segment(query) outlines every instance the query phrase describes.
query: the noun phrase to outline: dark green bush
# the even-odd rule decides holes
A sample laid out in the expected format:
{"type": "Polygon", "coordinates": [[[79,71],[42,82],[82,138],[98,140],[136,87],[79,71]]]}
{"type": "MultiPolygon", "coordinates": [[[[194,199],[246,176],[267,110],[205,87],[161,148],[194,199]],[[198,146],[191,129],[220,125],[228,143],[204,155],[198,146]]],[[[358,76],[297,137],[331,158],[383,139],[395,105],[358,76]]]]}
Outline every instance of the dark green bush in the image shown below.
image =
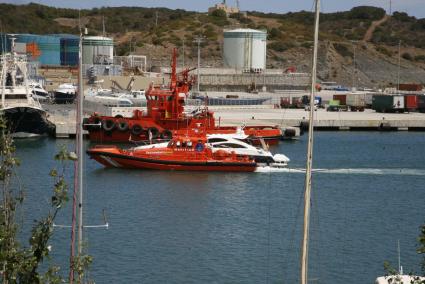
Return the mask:
{"type": "Polygon", "coordinates": [[[333,45],[335,49],[341,56],[346,57],[353,57],[353,52],[349,49],[347,45],[345,44],[334,43],[333,45]]]}
{"type": "Polygon", "coordinates": [[[403,58],[407,60],[412,61],[413,59],[412,55],[410,53],[406,52],[405,52],[400,56],[403,58]]]}
{"type": "Polygon", "coordinates": [[[415,62],[416,61],[425,62],[425,55],[418,55],[414,57],[415,62]]]}

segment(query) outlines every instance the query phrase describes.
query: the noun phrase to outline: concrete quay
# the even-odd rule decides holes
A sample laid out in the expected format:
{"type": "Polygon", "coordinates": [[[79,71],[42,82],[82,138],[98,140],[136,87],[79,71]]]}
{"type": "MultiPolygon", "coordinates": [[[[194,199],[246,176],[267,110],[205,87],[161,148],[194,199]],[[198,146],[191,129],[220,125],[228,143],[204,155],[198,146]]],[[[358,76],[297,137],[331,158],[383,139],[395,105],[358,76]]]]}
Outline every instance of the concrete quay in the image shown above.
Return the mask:
{"type": "MultiPolygon", "coordinates": [[[[328,112],[323,109],[318,109],[315,113],[314,129],[319,130],[378,130],[406,130],[425,131],[425,113],[377,113],[373,110],[367,109],[363,112],[328,112]]],[[[282,127],[291,126],[301,126],[306,127],[308,124],[308,112],[303,109],[275,109],[270,106],[270,108],[255,109],[245,108],[246,109],[238,108],[233,109],[227,108],[215,108],[215,117],[219,119],[221,124],[236,125],[246,124],[247,125],[278,125],[282,127]]]]}
{"type": "MultiPolygon", "coordinates": [[[[338,130],[345,131],[354,130],[377,131],[399,130],[400,131],[425,131],[425,113],[377,113],[373,110],[367,109],[363,112],[328,112],[323,109],[318,109],[315,113],[314,129],[319,130],[338,130]]],[[[283,128],[290,127],[299,127],[306,128],[308,125],[308,112],[303,109],[275,109],[272,105],[250,106],[212,106],[208,108],[215,113],[216,123],[223,125],[278,125],[283,128]]],[[[49,120],[53,122],[56,126],[56,138],[66,138],[74,136],[76,131],[75,118],[75,104],[69,105],[45,105],[44,108],[49,112],[49,120]]],[[[110,115],[121,114],[124,116],[130,116],[134,108],[110,108],[100,107],[97,109],[87,110],[84,115],[89,116],[94,110],[105,115],[110,115]]]]}

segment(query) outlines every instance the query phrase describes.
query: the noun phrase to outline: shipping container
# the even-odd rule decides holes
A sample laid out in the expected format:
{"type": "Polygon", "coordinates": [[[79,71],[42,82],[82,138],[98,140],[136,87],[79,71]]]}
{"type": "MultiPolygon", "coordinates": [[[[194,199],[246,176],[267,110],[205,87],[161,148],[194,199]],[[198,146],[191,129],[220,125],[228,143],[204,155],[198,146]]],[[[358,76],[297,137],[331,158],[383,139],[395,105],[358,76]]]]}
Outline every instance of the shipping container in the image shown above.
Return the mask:
{"type": "Polygon", "coordinates": [[[376,95],[378,94],[368,93],[366,94],[365,95],[365,107],[367,108],[371,108],[372,106],[372,99],[374,95],[376,95]]]}
{"type": "Polygon", "coordinates": [[[346,97],[346,104],[350,109],[352,111],[364,111],[365,107],[365,94],[348,94],[346,97]]]}
{"type": "Polygon", "coordinates": [[[424,111],[425,113],[425,95],[418,95],[417,98],[417,107],[418,111],[423,113],[424,111]]]}
{"type": "Polygon", "coordinates": [[[291,103],[291,107],[296,108],[303,108],[304,106],[302,102],[302,97],[292,97],[291,100],[292,100],[291,103]]]}
{"type": "Polygon", "coordinates": [[[348,95],[342,94],[335,94],[337,95],[333,95],[333,100],[338,100],[340,105],[346,105],[346,96],[348,95]]]}
{"type": "Polygon", "coordinates": [[[416,111],[418,108],[418,95],[405,95],[406,110],[409,111],[416,111]]]}
{"type": "Polygon", "coordinates": [[[404,91],[421,91],[423,88],[424,87],[420,84],[399,84],[399,90],[404,91]]]}
{"type": "Polygon", "coordinates": [[[377,112],[404,112],[405,108],[405,97],[400,95],[374,95],[372,99],[372,109],[373,109],[377,112]]]}
{"type": "Polygon", "coordinates": [[[280,107],[283,108],[289,108],[291,103],[290,102],[290,98],[288,97],[281,97],[280,102],[280,107]]]}

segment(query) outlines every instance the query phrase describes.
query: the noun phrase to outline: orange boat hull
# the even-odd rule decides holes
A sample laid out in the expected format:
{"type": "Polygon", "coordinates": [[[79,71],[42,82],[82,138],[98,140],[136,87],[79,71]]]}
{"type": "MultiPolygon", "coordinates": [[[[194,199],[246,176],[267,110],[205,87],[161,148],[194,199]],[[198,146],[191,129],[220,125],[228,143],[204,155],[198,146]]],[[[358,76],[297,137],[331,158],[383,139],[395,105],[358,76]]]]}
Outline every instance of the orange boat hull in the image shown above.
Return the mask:
{"type": "Polygon", "coordinates": [[[226,160],[222,160],[206,159],[202,157],[196,158],[196,153],[189,155],[187,159],[183,160],[177,156],[176,159],[172,159],[165,157],[154,157],[147,155],[130,154],[115,147],[105,148],[94,148],[87,151],[88,155],[92,158],[106,167],[113,167],[133,169],[169,170],[190,171],[216,171],[239,172],[253,172],[256,168],[256,163],[252,161],[240,160],[242,161],[226,160]]]}

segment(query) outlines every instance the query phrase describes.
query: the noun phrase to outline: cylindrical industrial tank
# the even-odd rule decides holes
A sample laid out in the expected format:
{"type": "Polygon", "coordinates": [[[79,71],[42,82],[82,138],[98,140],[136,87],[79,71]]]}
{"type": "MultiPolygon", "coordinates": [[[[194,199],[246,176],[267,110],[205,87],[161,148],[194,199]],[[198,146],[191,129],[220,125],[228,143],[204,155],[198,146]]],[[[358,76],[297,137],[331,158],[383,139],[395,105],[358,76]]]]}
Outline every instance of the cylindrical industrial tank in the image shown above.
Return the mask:
{"type": "Polygon", "coordinates": [[[31,60],[39,61],[40,65],[60,65],[60,38],[56,36],[41,35],[27,34],[18,34],[13,36],[16,38],[16,43],[26,44],[26,50],[29,55],[31,60]]]}
{"type": "Polygon", "coordinates": [[[232,68],[240,69],[244,71],[256,72],[260,72],[266,68],[266,55],[267,33],[264,31],[249,29],[235,29],[224,31],[224,35],[223,58],[225,66],[232,68]]]}
{"type": "Polygon", "coordinates": [[[88,36],[83,38],[83,43],[82,41],[83,49],[83,64],[112,64],[113,60],[113,40],[110,38],[98,36],[88,36]]]}
{"type": "Polygon", "coordinates": [[[62,35],[60,41],[60,55],[61,65],[66,66],[77,66],[78,64],[78,56],[79,42],[79,38],[78,36],[68,35],[62,35]]]}

